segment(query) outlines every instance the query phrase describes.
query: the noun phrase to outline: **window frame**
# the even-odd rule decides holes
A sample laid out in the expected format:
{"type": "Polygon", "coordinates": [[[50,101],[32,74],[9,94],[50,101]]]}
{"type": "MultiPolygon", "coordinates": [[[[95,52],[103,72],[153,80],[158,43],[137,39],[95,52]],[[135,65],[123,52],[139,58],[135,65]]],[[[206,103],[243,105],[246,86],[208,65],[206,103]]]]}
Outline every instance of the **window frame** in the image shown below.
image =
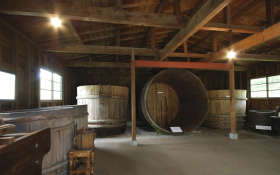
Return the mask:
{"type": "Polygon", "coordinates": [[[280,96],[278,97],[269,97],[269,90],[270,92],[269,87],[269,80],[268,82],[269,77],[278,76],[280,76],[280,74],[275,74],[277,75],[273,74],[275,75],[260,76],[252,78],[250,78],[249,85],[250,89],[250,93],[248,94],[250,94],[250,98],[253,99],[279,99],[280,97],[280,96]],[[260,78],[266,78],[266,97],[252,97],[251,94],[251,80],[254,79],[258,79],[260,78]]]}
{"type": "Polygon", "coordinates": [[[0,69],[0,73],[1,72],[14,75],[15,76],[15,80],[14,95],[14,99],[1,99],[0,97],[0,102],[5,102],[3,103],[8,102],[15,102],[17,99],[17,74],[13,72],[8,71],[0,69]]]}
{"type": "Polygon", "coordinates": [[[39,96],[40,102],[60,102],[64,101],[64,91],[63,76],[58,73],[51,70],[47,68],[41,67],[39,69],[39,96]],[[41,89],[41,78],[40,73],[41,75],[41,69],[42,69],[51,73],[52,77],[51,75],[51,90],[48,90],[49,91],[51,92],[51,99],[46,100],[42,99],[41,98],[41,90],[46,90],[48,89],[41,89]],[[53,74],[56,74],[60,76],[61,78],[61,91],[55,91],[54,88],[54,82],[58,83],[58,82],[53,80],[53,74]],[[61,99],[57,100],[58,99],[54,99],[54,92],[61,92],[61,99]]]}

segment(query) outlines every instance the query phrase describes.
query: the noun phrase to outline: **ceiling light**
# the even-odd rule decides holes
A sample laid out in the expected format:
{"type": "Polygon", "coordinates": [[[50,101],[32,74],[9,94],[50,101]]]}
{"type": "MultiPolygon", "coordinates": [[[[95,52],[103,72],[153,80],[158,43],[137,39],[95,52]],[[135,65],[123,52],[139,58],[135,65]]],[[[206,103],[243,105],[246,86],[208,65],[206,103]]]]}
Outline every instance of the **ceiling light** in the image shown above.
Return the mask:
{"type": "Polygon", "coordinates": [[[61,27],[62,23],[61,19],[58,17],[51,17],[50,20],[51,25],[56,28],[57,28],[61,27]]]}
{"type": "Polygon", "coordinates": [[[233,50],[231,50],[227,52],[227,57],[228,59],[232,59],[236,58],[237,53],[233,50]]]}

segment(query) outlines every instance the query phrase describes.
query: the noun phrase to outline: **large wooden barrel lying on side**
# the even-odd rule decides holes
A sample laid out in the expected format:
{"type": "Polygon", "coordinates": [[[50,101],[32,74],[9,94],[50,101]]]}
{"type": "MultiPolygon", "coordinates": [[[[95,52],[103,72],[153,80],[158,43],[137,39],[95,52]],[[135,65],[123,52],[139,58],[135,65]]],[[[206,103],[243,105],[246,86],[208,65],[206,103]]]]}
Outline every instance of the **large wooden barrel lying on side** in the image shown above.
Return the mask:
{"type": "Polygon", "coordinates": [[[96,131],[97,135],[101,136],[113,134],[118,134],[124,131],[126,126],[126,122],[128,117],[128,106],[129,88],[120,86],[100,85],[89,85],[87,86],[79,86],[77,89],[77,101],[79,105],[84,105],[84,104],[88,105],[88,111],[89,115],[88,119],[89,127],[96,131]]]}
{"type": "MultiPolygon", "coordinates": [[[[205,125],[212,128],[221,129],[230,129],[230,102],[231,104],[230,95],[230,90],[210,90],[208,91],[209,103],[209,109],[208,116],[205,122],[205,125]]],[[[246,95],[247,91],[245,90],[235,90],[235,110],[237,121],[237,127],[241,129],[244,125],[244,119],[246,115],[246,99],[247,101],[246,95]]]]}
{"type": "Polygon", "coordinates": [[[51,127],[51,147],[49,152],[44,156],[42,164],[42,175],[63,175],[67,174],[67,166],[68,162],[67,157],[72,145],[73,134],[75,130],[79,130],[87,126],[87,108],[84,104],[83,106],[65,106],[49,107],[37,109],[24,110],[11,112],[7,113],[0,113],[0,116],[4,119],[5,123],[16,124],[16,132],[32,132],[44,128],[51,127]]]}
{"type": "Polygon", "coordinates": [[[145,86],[142,93],[140,103],[143,114],[146,119],[158,132],[167,133],[171,133],[170,127],[174,127],[178,126],[182,128],[186,132],[191,131],[199,127],[204,120],[207,114],[208,108],[208,103],[207,92],[204,86],[198,77],[189,71],[185,70],[173,70],[171,69],[162,71],[153,77],[145,86]]]}

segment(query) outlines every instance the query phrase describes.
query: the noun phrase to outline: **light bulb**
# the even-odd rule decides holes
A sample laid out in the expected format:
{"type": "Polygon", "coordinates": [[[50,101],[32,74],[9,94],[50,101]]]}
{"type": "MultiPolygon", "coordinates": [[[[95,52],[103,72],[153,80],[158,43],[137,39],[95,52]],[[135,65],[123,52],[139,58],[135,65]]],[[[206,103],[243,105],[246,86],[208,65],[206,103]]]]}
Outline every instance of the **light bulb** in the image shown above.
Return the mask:
{"type": "Polygon", "coordinates": [[[57,28],[61,27],[62,23],[61,19],[58,17],[51,17],[50,20],[51,25],[56,28],[57,28]]]}
{"type": "Polygon", "coordinates": [[[227,57],[228,59],[232,59],[236,58],[237,53],[233,50],[231,50],[227,52],[227,57]]]}

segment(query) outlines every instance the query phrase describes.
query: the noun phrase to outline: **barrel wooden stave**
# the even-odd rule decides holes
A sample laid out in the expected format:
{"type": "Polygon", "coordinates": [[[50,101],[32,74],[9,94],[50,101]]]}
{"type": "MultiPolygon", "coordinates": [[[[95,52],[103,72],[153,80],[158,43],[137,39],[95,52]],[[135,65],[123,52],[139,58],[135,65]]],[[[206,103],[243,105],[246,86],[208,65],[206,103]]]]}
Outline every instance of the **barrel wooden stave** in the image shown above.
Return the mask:
{"type": "MultiPolygon", "coordinates": [[[[208,90],[209,104],[209,110],[208,114],[211,116],[212,115],[230,115],[230,91],[228,90],[210,90],[209,92],[208,90]]],[[[246,95],[247,91],[245,90],[235,90],[235,111],[237,115],[245,115],[246,111],[246,99],[247,101],[246,95]]]]}
{"type": "Polygon", "coordinates": [[[121,127],[125,126],[128,115],[128,99],[129,91],[127,87],[118,86],[100,85],[89,85],[87,86],[79,86],[77,89],[77,98],[78,104],[84,104],[88,105],[88,110],[89,116],[88,121],[89,125],[93,128],[108,128],[121,127]]]}
{"type": "Polygon", "coordinates": [[[160,127],[165,128],[175,119],[178,113],[179,107],[179,99],[177,94],[174,89],[170,86],[166,84],[162,83],[153,83],[150,87],[147,93],[148,93],[147,98],[147,102],[148,112],[150,113],[151,117],[160,127]]]}
{"type": "MultiPolygon", "coordinates": [[[[208,91],[209,103],[209,109],[208,116],[205,122],[204,123],[205,125],[211,128],[220,129],[230,129],[230,106],[231,102],[230,97],[230,90],[210,90],[208,91]]],[[[245,118],[246,114],[246,102],[247,98],[246,97],[247,91],[245,90],[244,90],[239,89],[235,90],[235,110],[237,121],[237,127],[241,129],[244,125],[245,118]]]]}

